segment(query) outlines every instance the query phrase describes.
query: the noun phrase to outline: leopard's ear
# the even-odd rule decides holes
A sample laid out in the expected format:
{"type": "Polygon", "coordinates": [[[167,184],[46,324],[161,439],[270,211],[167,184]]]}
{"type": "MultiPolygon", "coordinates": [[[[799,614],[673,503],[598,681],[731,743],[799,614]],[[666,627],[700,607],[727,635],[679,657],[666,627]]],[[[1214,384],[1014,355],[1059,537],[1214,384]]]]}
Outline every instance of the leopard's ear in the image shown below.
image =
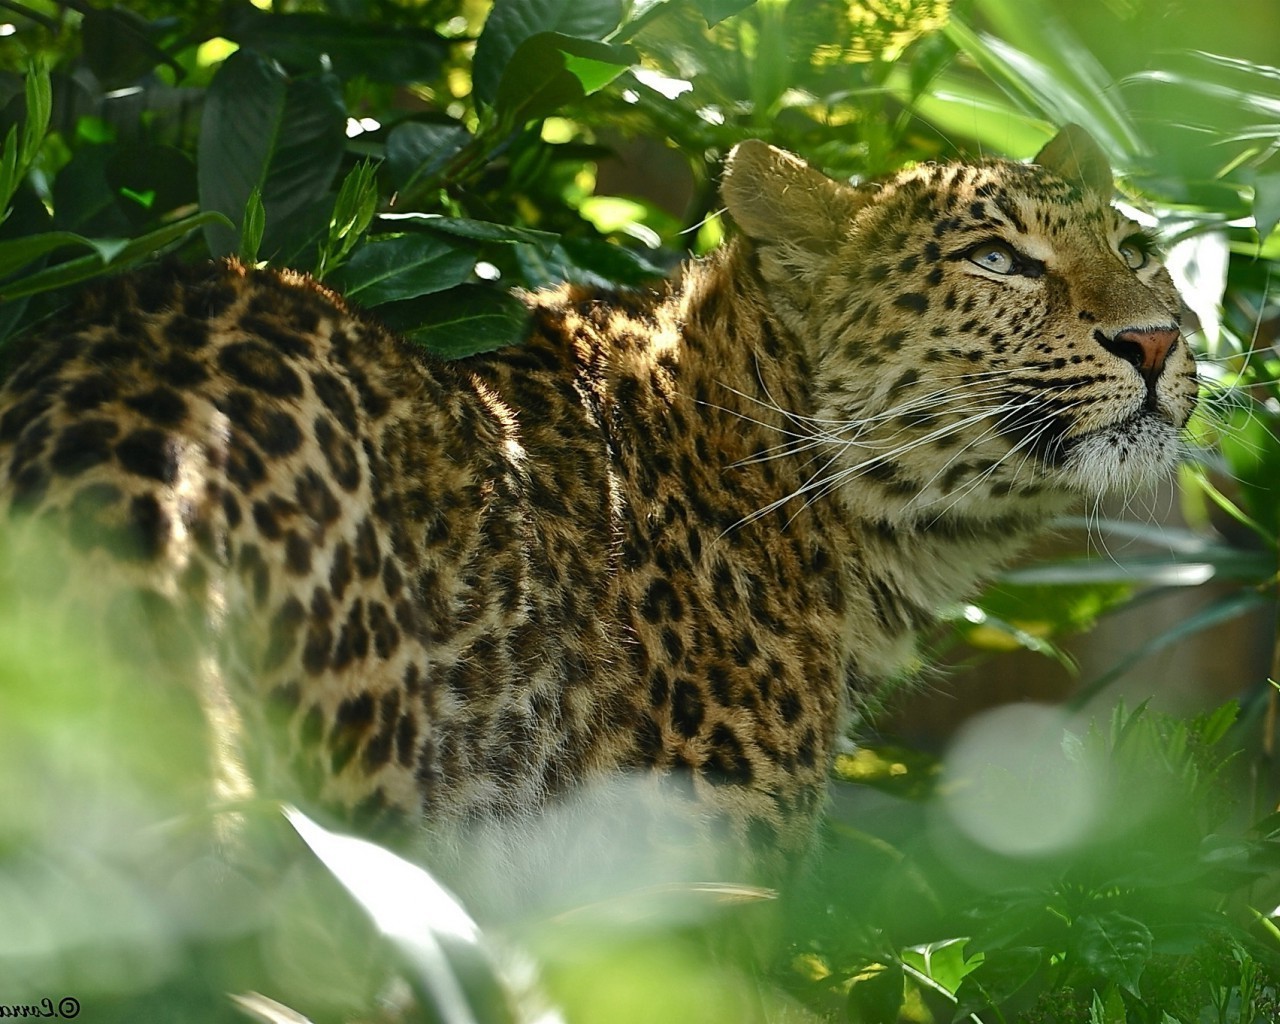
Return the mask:
{"type": "Polygon", "coordinates": [[[795,155],[757,140],[747,140],[738,144],[730,153],[722,181],[721,192],[729,212],[740,229],[749,237],[763,241],[786,241],[811,249],[825,249],[844,233],[849,220],[866,199],[858,190],[830,179],[795,155]]]}
{"type": "Polygon", "coordinates": [[[1089,133],[1079,125],[1067,124],[1041,150],[1033,161],[1068,181],[1109,200],[1114,192],[1113,174],[1107,156],[1089,133]]]}

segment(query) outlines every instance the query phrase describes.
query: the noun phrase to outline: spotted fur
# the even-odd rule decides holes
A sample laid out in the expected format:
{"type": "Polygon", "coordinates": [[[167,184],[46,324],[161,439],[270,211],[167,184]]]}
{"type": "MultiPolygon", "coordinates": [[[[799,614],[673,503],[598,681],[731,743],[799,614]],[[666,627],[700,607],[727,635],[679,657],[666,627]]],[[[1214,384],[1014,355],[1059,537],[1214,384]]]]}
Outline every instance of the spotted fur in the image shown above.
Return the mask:
{"type": "Polygon", "coordinates": [[[785,152],[746,142],[730,158],[723,191],[739,237],[653,294],[615,294],[568,286],[527,296],[533,322],[525,345],[452,363],[429,357],[302,276],[229,264],[139,273],[101,287],[35,342],[0,394],[0,509],[11,532],[38,523],[67,541],[42,570],[67,595],[77,632],[154,637],[155,659],[181,681],[202,680],[205,707],[260,788],[345,809],[358,823],[507,821],[537,810],[590,783],[634,773],[678,779],[697,814],[788,860],[808,843],[836,738],[857,695],[912,668],[914,636],[1073,500],[1157,480],[1173,466],[1197,389],[1172,283],[1139,229],[1110,206],[1110,171],[1087,136],[1069,128],[1031,166],[1002,161],[917,167],[863,188],[833,183],[785,152]]]}

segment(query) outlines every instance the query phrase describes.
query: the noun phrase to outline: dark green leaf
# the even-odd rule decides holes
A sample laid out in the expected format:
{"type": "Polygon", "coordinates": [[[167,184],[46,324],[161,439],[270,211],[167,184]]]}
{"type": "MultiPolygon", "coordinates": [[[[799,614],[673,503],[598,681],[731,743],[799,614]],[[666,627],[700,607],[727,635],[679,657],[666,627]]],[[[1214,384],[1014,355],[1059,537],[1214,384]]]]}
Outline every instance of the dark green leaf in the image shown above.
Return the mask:
{"type": "Polygon", "coordinates": [[[246,4],[236,7],[227,35],[243,47],[261,52],[292,68],[311,69],[323,58],[331,62],[335,72],[344,79],[359,76],[381,82],[404,83],[429,80],[437,71],[447,51],[447,43],[433,30],[412,25],[375,23],[370,21],[309,12],[264,13],[246,4]]]}
{"type": "MultiPolygon", "coordinates": [[[[222,212],[238,224],[253,188],[260,188],[267,219],[266,251],[270,253],[275,232],[301,211],[326,195],[344,152],[346,116],[339,81],[328,73],[290,79],[276,63],[243,49],[226,60],[208,89],[201,125],[198,173],[201,208],[222,212]]],[[[211,250],[217,255],[235,250],[238,232],[211,226],[205,234],[211,250]]]]}
{"type": "Polygon", "coordinates": [[[1144,923],[1118,912],[1107,912],[1102,914],[1084,916],[1076,921],[1076,950],[1082,962],[1101,977],[1114,982],[1122,988],[1135,995],[1139,995],[1139,981],[1152,952],[1152,933],[1144,923]]]}
{"type": "Polygon", "coordinates": [[[173,64],[172,60],[150,39],[151,29],[147,22],[136,14],[120,7],[102,8],[87,5],[84,9],[82,27],[85,60],[104,87],[111,88],[130,84],[159,64],[173,64]]]}
{"type": "Polygon", "coordinates": [[[332,281],[348,298],[365,306],[376,306],[384,303],[408,299],[452,288],[466,280],[475,264],[475,254],[434,235],[406,234],[372,239],[356,251],[332,277],[332,281]]]}
{"type": "MultiPolygon", "coordinates": [[[[165,214],[180,207],[196,203],[195,166],[189,155],[170,145],[120,145],[110,154],[104,169],[107,185],[117,194],[153,194],[147,212],[152,215],[165,214]]],[[[139,226],[153,224],[151,219],[140,218],[139,226]]]]}
{"type": "Polygon", "coordinates": [[[446,292],[381,308],[378,313],[389,326],[433,352],[446,358],[458,358],[515,344],[522,340],[529,317],[527,307],[515,297],[497,288],[475,285],[463,285],[446,292]]]}
{"type": "MultiPolygon", "coordinates": [[[[80,282],[98,275],[109,265],[101,255],[95,254],[56,265],[5,285],[0,296],[0,300],[7,301],[80,282]]],[[[130,241],[116,252],[110,263],[119,264],[142,258],[180,239],[187,234],[216,221],[226,227],[226,218],[215,212],[205,212],[182,220],[130,241]]]]}
{"type": "Polygon", "coordinates": [[[641,253],[601,239],[564,237],[560,244],[563,251],[576,266],[596,273],[613,283],[631,286],[643,286],[665,276],[666,272],[663,268],[651,262],[641,253]]]}
{"type": "Polygon", "coordinates": [[[0,242],[0,278],[14,273],[43,255],[68,246],[95,249],[105,264],[126,244],[123,240],[95,240],[70,232],[49,232],[36,235],[31,235],[8,241],[0,242]]]}
{"type": "Polygon", "coordinates": [[[393,182],[397,188],[404,189],[422,179],[430,178],[442,169],[473,137],[461,125],[417,122],[404,122],[389,132],[385,148],[387,163],[393,182]]]}
{"type": "Polygon", "coordinates": [[[754,4],[757,0],[695,0],[696,6],[709,26],[713,26],[754,4]]]}
{"type": "Polygon", "coordinates": [[[958,1010],[955,1019],[966,1019],[967,1014],[976,1013],[1008,1003],[1011,998],[1029,989],[1033,991],[1039,987],[1033,983],[1040,971],[1044,960],[1044,951],[1034,947],[1015,947],[986,950],[982,964],[964,978],[957,991],[958,1010]]]}
{"type": "MultiPolygon", "coordinates": [[[[485,103],[493,104],[512,57],[523,43],[536,34],[553,32],[588,40],[601,40],[617,27],[623,14],[623,0],[496,0],[477,43],[473,68],[473,85],[476,97],[485,103]]],[[[519,82],[513,82],[511,88],[531,90],[541,85],[535,67],[524,72],[528,77],[519,82]]]]}
{"type": "Polygon", "coordinates": [[[846,1005],[849,1024],[896,1024],[904,998],[904,973],[900,964],[893,962],[887,965],[874,965],[857,976],[850,987],[846,1005]]]}
{"type": "Polygon", "coordinates": [[[487,221],[457,217],[447,217],[431,214],[414,214],[406,217],[384,216],[383,220],[387,222],[400,222],[455,236],[488,243],[509,244],[526,243],[544,249],[549,249],[557,243],[559,236],[550,232],[487,221]]]}
{"type": "Polygon", "coordinates": [[[576,102],[612,81],[638,59],[636,52],[630,47],[579,39],[553,32],[536,34],[521,43],[504,70],[493,102],[496,109],[514,122],[548,116],[567,104],[576,102]]]}

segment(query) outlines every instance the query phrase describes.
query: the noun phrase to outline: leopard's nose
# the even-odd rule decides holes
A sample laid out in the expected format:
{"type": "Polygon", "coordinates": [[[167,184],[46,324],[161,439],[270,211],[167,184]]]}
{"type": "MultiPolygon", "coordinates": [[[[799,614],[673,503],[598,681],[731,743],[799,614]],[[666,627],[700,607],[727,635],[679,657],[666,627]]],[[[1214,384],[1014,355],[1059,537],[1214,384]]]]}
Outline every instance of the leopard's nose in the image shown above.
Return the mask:
{"type": "Polygon", "coordinates": [[[1099,332],[1095,335],[1100,344],[1108,351],[1131,364],[1141,372],[1149,386],[1153,385],[1166,364],[1169,355],[1181,335],[1177,329],[1132,329],[1120,332],[1109,338],[1099,332]]]}

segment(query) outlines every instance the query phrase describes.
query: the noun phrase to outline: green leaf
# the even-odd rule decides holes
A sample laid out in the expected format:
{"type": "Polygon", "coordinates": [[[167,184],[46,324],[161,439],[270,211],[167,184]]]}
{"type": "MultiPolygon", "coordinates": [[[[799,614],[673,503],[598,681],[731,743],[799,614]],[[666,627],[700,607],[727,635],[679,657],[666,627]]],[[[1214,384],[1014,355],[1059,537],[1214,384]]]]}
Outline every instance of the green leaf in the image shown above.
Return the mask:
{"type": "MultiPolygon", "coordinates": [[[[509,63],[523,42],[540,33],[558,33],[587,40],[602,40],[617,27],[623,15],[623,0],[496,0],[477,43],[473,65],[473,87],[477,99],[492,106],[495,102],[500,83],[506,75],[509,63]]],[[[509,89],[532,91],[542,85],[538,68],[526,66],[519,81],[513,81],[509,89]]]]}
{"type": "Polygon", "coordinates": [[[392,129],[388,134],[385,146],[387,165],[393,182],[397,188],[405,189],[422,179],[430,178],[446,166],[451,159],[471,140],[472,136],[464,127],[456,124],[405,122],[392,129]]]}
{"type": "Polygon", "coordinates": [[[638,60],[637,52],[630,47],[580,39],[553,32],[538,34],[522,42],[504,70],[493,102],[494,108],[514,123],[550,115],[564,106],[578,101],[605,86],[638,60]]]}
{"type": "Polygon", "coordinates": [[[1105,1000],[1095,989],[1092,998],[1090,1013],[1089,1024],[1126,1024],[1127,1018],[1123,998],[1118,987],[1110,984],[1106,989],[1106,996],[1105,1000]]]}
{"type": "Polygon", "coordinates": [[[267,222],[266,249],[270,251],[277,229],[282,231],[299,212],[321,200],[327,194],[344,152],[346,115],[338,80],[328,73],[290,79],[276,63],[256,54],[241,49],[223,63],[207,91],[201,124],[198,171],[200,205],[205,209],[221,212],[237,224],[232,230],[210,225],[205,234],[210,248],[217,255],[236,249],[238,222],[255,187],[261,192],[267,222]]]}
{"type": "Polygon", "coordinates": [[[1027,989],[1036,987],[1033,983],[1040,971],[1045,958],[1043,950],[1033,947],[987,949],[982,963],[965,977],[956,993],[958,1006],[955,1019],[962,1019],[964,1014],[977,1013],[1007,1003],[1011,998],[1027,989]]]}
{"type": "MultiPolygon", "coordinates": [[[[1030,4],[1023,0],[979,0],[979,7],[997,34],[970,34],[970,44],[962,48],[1004,87],[1018,81],[1035,99],[1039,111],[1046,113],[1055,124],[1080,123],[1109,151],[1119,156],[1136,156],[1143,148],[1113,79],[1089,47],[1084,44],[1067,21],[1059,16],[1050,4],[1030,4]]],[[[965,29],[953,11],[944,32],[951,33],[952,27],[965,29]]]]}
{"type": "Polygon", "coordinates": [[[412,24],[381,24],[370,20],[311,12],[267,13],[245,4],[235,6],[225,35],[245,48],[258,51],[294,68],[314,68],[322,58],[332,63],[335,73],[344,80],[358,76],[378,82],[404,83],[425,81],[435,75],[448,51],[446,42],[435,31],[412,24]]]}
{"type": "Polygon", "coordinates": [[[379,314],[389,327],[444,358],[459,358],[515,344],[522,340],[529,318],[528,308],[512,295],[497,288],[468,284],[431,296],[380,308],[379,314]]]}
{"type": "Polygon", "coordinates": [[[901,955],[904,963],[914,968],[949,993],[955,995],[964,978],[982,964],[985,958],[981,953],[967,958],[964,951],[968,938],[957,938],[917,946],[903,951],[901,955]]]}
{"type": "Polygon", "coordinates": [[[20,135],[16,125],[11,127],[0,150],[0,220],[7,216],[9,203],[36,156],[48,130],[52,108],[52,89],[48,66],[41,62],[31,62],[27,68],[24,85],[25,97],[24,121],[20,135]]]}
{"type": "Polygon", "coordinates": [[[361,247],[333,276],[332,281],[348,298],[365,306],[374,306],[446,290],[466,281],[475,265],[475,254],[434,235],[407,234],[374,238],[361,247]]]}
{"type": "Polygon", "coordinates": [[[329,222],[327,234],[320,247],[320,254],[314,273],[317,279],[322,279],[342,262],[367,230],[375,214],[378,202],[377,165],[369,161],[362,161],[345,177],[339,190],[329,222]]]}
{"type": "Polygon", "coordinates": [[[555,245],[561,236],[551,232],[494,222],[424,213],[386,214],[379,218],[383,223],[400,223],[482,242],[502,244],[531,244],[547,251],[555,245]]]}
{"type": "Polygon", "coordinates": [[[1075,949],[1083,964],[1135,996],[1139,995],[1139,981],[1152,952],[1153,937],[1151,931],[1143,922],[1118,912],[1113,911],[1083,916],[1075,921],[1076,936],[1075,949]]]}
{"type": "Polygon", "coordinates": [[[248,267],[258,262],[258,255],[265,227],[266,218],[260,190],[255,187],[250,193],[242,220],[238,250],[239,260],[248,267]]]}
{"type": "Polygon", "coordinates": [[[203,212],[173,223],[155,231],[131,240],[115,251],[109,260],[104,259],[100,252],[56,265],[4,285],[0,295],[0,300],[9,301],[25,296],[48,291],[89,279],[102,273],[108,266],[124,263],[144,257],[180,239],[187,234],[216,222],[230,230],[227,219],[221,214],[213,212],[203,212]]]}
{"type": "Polygon", "coordinates": [[[63,247],[74,246],[93,249],[100,257],[104,264],[111,261],[127,244],[127,240],[115,239],[92,239],[70,232],[49,232],[0,242],[0,277],[8,276],[43,255],[63,247]]]}
{"type": "Polygon", "coordinates": [[[1253,180],[1253,212],[1256,228],[1259,238],[1266,239],[1280,221],[1280,173],[1258,174],[1253,180]]]}
{"type": "Polygon", "coordinates": [[[152,41],[153,27],[136,13],[119,7],[105,8],[85,6],[81,30],[85,62],[105,87],[114,88],[129,85],[158,65],[165,64],[176,67],[172,59],[152,41]]]}
{"type": "Polygon", "coordinates": [[[447,1024],[507,1024],[513,1019],[499,977],[481,931],[457,900],[423,869],[370,842],[326,830],[295,809],[288,808],[285,815],[304,842],[365,911],[381,933],[396,947],[412,983],[433,1012],[431,1019],[447,1024]]]}
{"type": "Polygon", "coordinates": [[[707,23],[711,27],[753,5],[757,0],[695,0],[695,5],[707,23]]]}

